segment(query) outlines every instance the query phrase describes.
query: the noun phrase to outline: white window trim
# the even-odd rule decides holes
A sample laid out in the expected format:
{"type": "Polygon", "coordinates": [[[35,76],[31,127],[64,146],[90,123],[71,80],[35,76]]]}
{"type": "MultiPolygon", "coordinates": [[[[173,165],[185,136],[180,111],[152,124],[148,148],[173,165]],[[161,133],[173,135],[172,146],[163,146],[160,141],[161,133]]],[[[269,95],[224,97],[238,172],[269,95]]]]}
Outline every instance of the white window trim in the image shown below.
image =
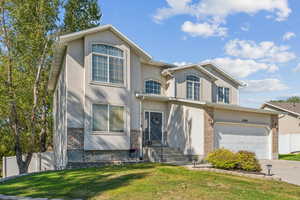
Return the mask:
{"type": "Polygon", "coordinates": [[[226,104],[230,104],[231,100],[230,102],[230,95],[231,97],[230,92],[230,88],[225,86],[217,86],[217,90],[216,95],[217,93],[217,100],[216,98],[217,102],[217,103],[226,104]],[[223,101],[219,101],[219,89],[220,87],[224,89],[222,89],[223,95],[223,101]],[[228,103],[225,102],[225,88],[228,88],[229,90],[228,99],[228,103]]]}
{"type": "Polygon", "coordinates": [[[92,103],[91,106],[91,127],[90,125],[92,135],[125,135],[127,131],[126,127],[127,123],[126,113],[127,109],[126,106],[122,105],[113,104],[103,103],[92,103]],[[93,106],[96,105],[107,105],[108,107],[107,116],[108,114],[108,119],[107,124],[108,130],[106,131],[94,131],[93,128],[93,120],[94,122],[93,113],[93,106]],[[114,106],[123,107],[123,120],[124,118],[123,129],[125,131],[121,132],[114,132],[110,131],[110,127],[109,123],[110,117],[110,106],[114,106]]]}
{"type": "Polygon", "coordinates": [[[90,54],[91,52],[90,61],[90,83],[93,84],[110,86],[121,87],[125,87],[126,79],[126,50],[123,49],[115,45],[110,44],[106,43],[96,42],[94,42],[90,44],[90,54]],[[107,76],[107,80],[106,82],[102,81],[93,80],[93,55],[104,56],[108,57],[107,58],[108,72],[107,76]],[[122,59],[123,61],[123,83],[119,84],[120,83],[111,83],[110,80],[109,70],[110,66],[109,63],[109,59],[110,57],[122,59]],[[105,45],[113,47],[119,49],[123,52],[123,57],[113,56],[106,54],[99,53],[97,52],[93,52],[93,48],[92,50],[93,45],[98,45],[96,44],[102,45],[100,44],[105,45]]]}
{"type": "Polygon", "coordinates": [[[160,95],[162,94],[162,82],[160,80],[154,79],[146,79],[144,82],[144,92],[145,94],[160,95]],[[146,82],[148,81],[154,81],[159,83],[160,85],[160,94],[148,93],[146,93],[146,82]]]}
{"type": "Polygon", "coordinates": [[[186,74],[185,78],[186,84],[186,98],[190,100],[199,101],[200,101],[201,97],[201,79],[198,75],[194,74],[186,74]],[[195,99],[195,82],[198,82],[196,81],[187,80],[188,75],[189,76],[194,76],[198,78],[199,78],[199,99],[195,99]],[[188,98],[188,82],[191,82],[192,84],[192,98],[188,98]]]}

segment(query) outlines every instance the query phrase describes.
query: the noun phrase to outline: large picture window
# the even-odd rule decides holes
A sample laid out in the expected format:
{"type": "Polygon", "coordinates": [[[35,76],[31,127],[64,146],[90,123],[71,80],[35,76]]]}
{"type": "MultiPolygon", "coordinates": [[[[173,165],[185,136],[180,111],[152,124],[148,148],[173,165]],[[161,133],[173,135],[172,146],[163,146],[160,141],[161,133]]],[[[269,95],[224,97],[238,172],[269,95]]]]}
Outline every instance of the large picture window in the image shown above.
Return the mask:
{"type": "Polygon", "coordinates": [[[145,81],[145,93],[150,94],[159,94],[157,95],[161,94],[161,84],[157,81],[152,80],[149,80],[145,81]]]}
{"type": "Polygon", "coordinates": [[[93,44],[92,47],[92,80],[95,81],[104,82],[108,83],[123,84],[124,82],[124,55],[123,51],[115,47],[110,46],[102,44],[93,44]]]}
{"type": "Polygon", "coordinates": [[[92,116],[93,131],[96,132],[124,132],[125,123],[124,116],[124,107],[122,106],[114,106],[106,104],[93,104],[92,111],[93,111],[92,116]]]}
{"type": "Polygon", "coordinates": [[[187,99],[196,100],[200,100],[200,78],[196,76],[192,75],[188,75],[186,78],[187,88],[187,99]]]}
{"type": "Polygon", "coordinates": [[[218,95],[217,100],[218,98],[218,102],[222,103],[226,103],[229,104],[229,88],[223,87],[218,87],[218,93],[217,93],[218,95]]]}

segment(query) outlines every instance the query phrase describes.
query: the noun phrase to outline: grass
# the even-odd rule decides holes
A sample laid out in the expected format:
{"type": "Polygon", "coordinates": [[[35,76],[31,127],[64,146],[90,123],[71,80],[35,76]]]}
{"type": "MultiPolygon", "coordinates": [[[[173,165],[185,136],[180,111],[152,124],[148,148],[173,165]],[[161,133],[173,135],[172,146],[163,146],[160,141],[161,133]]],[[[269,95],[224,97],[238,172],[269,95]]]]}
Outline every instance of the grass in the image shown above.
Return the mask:
{"type": "Polygon", "coordinates": [[[300,161],[300,153],[298,154],[285,154],[279,155],[279,159],[284,160],[285,160],[300,161]]]}
{"type": "Polygon", "coordinates": [[[156,164],[133,164],[135,165],[115,166],[111,166],[99,168],[94,168],[48,172],[27,176],[17,178],[0,185],[0,194],[53,198],[59,198],[70,199],[75,198],[107,200],[105,199],[118,200],[122,199],[139,200],[161,199],[164,200],[183,200],[181,199],[198,200],[261,200],[287,200],[300,199],[300,187],[283,182],[262,180],[210,172],[198,171],[191,171],[181,167],[156,164]]]}

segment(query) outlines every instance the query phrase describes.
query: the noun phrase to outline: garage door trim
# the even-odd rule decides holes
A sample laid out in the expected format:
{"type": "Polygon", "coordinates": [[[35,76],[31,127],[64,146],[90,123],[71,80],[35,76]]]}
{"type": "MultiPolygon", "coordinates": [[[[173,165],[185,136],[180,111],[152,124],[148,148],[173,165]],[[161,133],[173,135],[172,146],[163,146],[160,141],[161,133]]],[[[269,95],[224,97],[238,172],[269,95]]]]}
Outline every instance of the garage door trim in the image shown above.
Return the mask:
{"type": "Polygon", "coordinates": [[[260,127],[268,128],[266,129],[271,130],[269,126],[270,125],[264,124],[253,123],[237,122],[229,122],[223,121],[219,121],[214,123],[217,124],[231,125],[242,126],[240,125],[245,126],[260,127]]]}
{"type": "MultiPolygon", "coordinates": [[[[227,125],[236,126],[253,127],[261,128],[265,128],[269,134],[268,139],[268,145],[267,150],[268,148],[267,157],[269,157],[265,159],[272,159],[271,153],[272,151],[272,136],[273,134],[271,130],[270,125],[264,124],[255,123],[237,122],[219,121],[214,123],[215,126],[222,125],[229,126],[227,125]]],[[[216,133],[216,129],[214,132],[214,136],[216,133]]]]}

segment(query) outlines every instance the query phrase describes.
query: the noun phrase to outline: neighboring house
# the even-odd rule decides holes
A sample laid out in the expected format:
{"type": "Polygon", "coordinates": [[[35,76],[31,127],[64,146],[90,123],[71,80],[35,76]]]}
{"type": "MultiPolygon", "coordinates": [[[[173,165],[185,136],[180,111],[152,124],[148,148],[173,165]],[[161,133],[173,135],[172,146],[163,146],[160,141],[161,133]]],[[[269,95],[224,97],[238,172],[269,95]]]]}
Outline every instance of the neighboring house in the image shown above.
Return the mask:
{"type": "Polygon", "coordinates": [[[262,105],[263,110],[264,109],[280,112],[283,113],[279,115],[279,153],[282,154],[286,154],[294,152],[300,152],[300,103],[275,102],[268,102],[262,105]]]}
{"type": "Polygon", "coordinates": [[[148,54],[111,25],[107,25],[61,36],[58,42],[48,87],[54,91],[54,148],[57,167],[64,168],[68,163],[79,162],[102,162],[118,160],[129,161],[129,152],[136,150],[141,158],[153,160],[150,149],[156,146],[165,146],[165,153],[175,150],[185,156],[197,156],[201,159],[214,149],[224,147],[235,151],[242,150],[254,151],[260,159],[272,159],[277,158],[278,152],[277,141],[278,119],[277,112],[260,109],[252,109],[239,106],[239,89],[243,84],[226,73],[212,63],[195,64],[181,67],[156,61],[148,54]]]}

